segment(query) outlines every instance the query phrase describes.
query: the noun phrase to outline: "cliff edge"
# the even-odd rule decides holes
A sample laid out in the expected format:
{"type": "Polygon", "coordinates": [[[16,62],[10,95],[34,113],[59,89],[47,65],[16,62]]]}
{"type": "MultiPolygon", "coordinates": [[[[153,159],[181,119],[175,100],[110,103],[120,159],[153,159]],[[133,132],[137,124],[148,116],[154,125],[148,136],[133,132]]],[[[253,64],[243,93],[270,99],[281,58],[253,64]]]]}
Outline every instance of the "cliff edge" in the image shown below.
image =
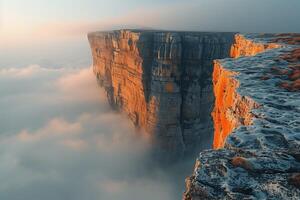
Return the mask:
{"type": "Polygon", "coordinates": [[[202,151],[197,159],[193,175],[186,179],[186,191],[183,198],[187,200],[204,199],[300,199],[300,38],[300,34],[247,34],[243,35],[237,34],[231,49],[231,58],[214,61],[213,81],[215,100],[214,109],[212,114],[215,128],[214,137],[214,150],[202,151]]]}

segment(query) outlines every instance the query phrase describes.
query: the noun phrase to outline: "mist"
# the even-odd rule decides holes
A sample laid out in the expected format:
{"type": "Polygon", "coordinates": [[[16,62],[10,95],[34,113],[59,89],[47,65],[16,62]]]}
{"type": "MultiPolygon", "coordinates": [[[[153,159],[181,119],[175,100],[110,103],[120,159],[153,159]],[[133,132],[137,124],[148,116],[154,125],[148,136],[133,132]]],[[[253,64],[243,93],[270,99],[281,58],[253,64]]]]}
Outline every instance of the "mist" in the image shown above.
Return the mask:
{"type": "Polygon", "coordinates": [[[87,199],[91,200],[140,199],[179,199],[184,189],[184,179],[192,170],[192,162],[185,162],[167,167],[162,167],[153,163],[149,156],[150,145],[147,138],[138,134],[130,121],[122,114],[112,111],[108,104],[103,89],[98,86],[94,75],[91,66],[81,67],[68,67],[59,65],[55,67],[32,64],[26,67],[1,67],[0,72],[0,107],[1,111],[0,120],[0,180],[0,199],[19,200],[23,199],[38,200],[64,200],[69,199],[78,200],[87,199]]]}

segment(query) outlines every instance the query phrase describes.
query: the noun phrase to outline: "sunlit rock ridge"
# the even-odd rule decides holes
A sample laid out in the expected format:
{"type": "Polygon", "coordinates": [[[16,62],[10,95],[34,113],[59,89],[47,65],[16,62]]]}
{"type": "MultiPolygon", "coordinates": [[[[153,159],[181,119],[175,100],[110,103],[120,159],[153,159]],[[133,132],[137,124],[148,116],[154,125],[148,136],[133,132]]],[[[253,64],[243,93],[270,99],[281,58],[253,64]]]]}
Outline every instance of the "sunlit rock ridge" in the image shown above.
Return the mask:
{"type": "Polygon", "coordinates": [[[157,146],[159,154],[169,160],[175,160],[190,153],[199,151],[202,146],[209,148],[212,143],[213,129],[211,114],[213,102],[212,82],[213,60],[215,59],[228,57],[233,40],[234,33],[215,33],[155,31],[122,30],[118,31],[89,33],[88,37],[92,48],[94,71],[100,84],[104,86],[109,101],[112,107],[126,113],[135,125],[149,134],[157,146]]]}
{"type": "Polygon", "coordinates": [[[202,151],[198,157],[193,174],[186,179],[186,190],[183,199],[300,199],[300,85],[300,34],[248,34],[162,31],[122,30],[108,32],[95,32],[88,35],[92,50],[95,73],[100,85],[104,86],[110,103],[112,107],[127,114],[136,126],[151,137],[157,146],[158,152],[170,161],[197,152],[202,151]],[[212,147],[212,150],[201,150],[212,147]]]}

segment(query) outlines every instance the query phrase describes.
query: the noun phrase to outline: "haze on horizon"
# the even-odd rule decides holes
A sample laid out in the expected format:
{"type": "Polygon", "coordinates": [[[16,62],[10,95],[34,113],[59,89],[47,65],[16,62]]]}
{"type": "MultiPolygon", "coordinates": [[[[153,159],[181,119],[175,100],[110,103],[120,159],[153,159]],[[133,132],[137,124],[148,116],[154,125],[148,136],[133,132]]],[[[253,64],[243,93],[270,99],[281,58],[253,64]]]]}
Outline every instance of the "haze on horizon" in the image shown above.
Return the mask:
{"type": "MultiPolygon", "coordinates": [[[[85,53],[85,57],[89,57],[88,45],[86,36],[88,32],[106,30],[126,28],[145,28],[174,30],[248,32],[300,32],[300,14],[299,10],[300,4],[299,0],[217,0],[191,0],[187,1],[175,0],[129,0],[125,1],[121,0],[54,0],[50,1],[46,0],[0,0],[0,66],[11,66],[17,64],[22,67],[29,65],[34,59],[34,64],[71,65],[73,56],[78,58],[85,53]],[[54,64],[53,59],[57,60],[54,64]]],[[[81,67],[86,63],[92,64],[85,59],[78,63],[81,67]]]]}
{"type": "Polygon", "coordinates": [[[23,39],[31,38],[33,43],[35,39],[43,38],[43,40],[48,40],[52,37],[71,36],[85,35],[88,31],[105,30],[123,28],[146,28],[180,30],[215,31],[244,32],[300,32],[300,14],[299,9],[300,5],[300,1],[296,0],[289,0],[285,1],[279,0],[195,0],[184,1],[176,0],[128,0],[125,2],[121,0],[87,0],[83,1],[79,0],[54,0],[50,1],[44,0],[0,0],[0,34],[6,40],[19,42],[23,39]]]}

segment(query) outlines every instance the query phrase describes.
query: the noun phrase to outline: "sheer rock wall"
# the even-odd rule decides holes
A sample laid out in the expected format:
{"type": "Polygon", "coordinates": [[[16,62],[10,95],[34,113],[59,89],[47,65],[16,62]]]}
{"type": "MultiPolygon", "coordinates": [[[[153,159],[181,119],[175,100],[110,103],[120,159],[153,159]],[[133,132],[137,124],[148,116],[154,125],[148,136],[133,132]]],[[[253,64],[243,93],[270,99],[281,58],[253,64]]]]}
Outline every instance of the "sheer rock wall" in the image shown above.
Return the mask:
{"type": "Polygon", "coordinates": [[[126,113],[134,124],[143,131],[149,134],[158,147],[158,153],[164,155],[170,159],[177,159],[181,157],[198,151],[202,148],[210,148],[212,143],[213,129],[212,120],[210,115],[214,99],[212,89],[212,80],[213,60],[228,57],[233,40],[234,33],[177,32],[163,31],[123,30],[119,31],[90,33],[88,37],[91,46],[95,73],[100,85],[104,86],[107,93],[108,100],[112,107],[126,113]]]}

